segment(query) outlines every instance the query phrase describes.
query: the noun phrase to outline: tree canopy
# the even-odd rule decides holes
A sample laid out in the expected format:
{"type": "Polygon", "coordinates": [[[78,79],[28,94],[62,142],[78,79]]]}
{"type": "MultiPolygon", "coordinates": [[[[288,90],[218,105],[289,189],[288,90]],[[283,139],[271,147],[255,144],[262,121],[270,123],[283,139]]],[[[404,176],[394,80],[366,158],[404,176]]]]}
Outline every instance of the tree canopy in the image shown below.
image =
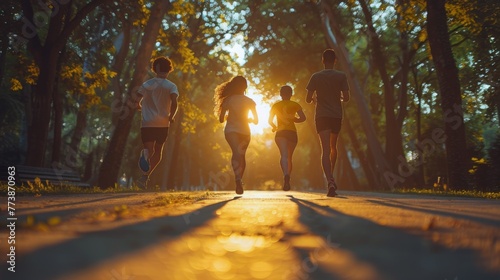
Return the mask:
{"type": "Polygon", "coordinates": [[[471,0],[431,1],[419,0],[227,1],[223,0],[179,1],[142,0],[120,2],[111,0],[51,1],[9,0],[1,2],[0,71],[0,165],[23,164],[76,170],[90,183],[104,187],[112,186],[121,177],[137,179],[141,175],[136,163],[140,152],[140,115],[132,104],[140,84],[153,75],[149,61],[156,56],[168,56],[174,63],[175,70],[168,77],[180,88],[179,114],[170,130],[162,161],[151,181],[162,188],[192,189],[196,188],[233,189],[229,147],[225,141],[221,125],[214,114],[213,92],[216,86],[236,75],[244,75],[251,83],[246,95],[256,100],[262,124],[252,127],[252,139],[247,155],[247,171],[244,178],[249,188],[280,189],[279,155],[271,128],[266,125],[266,118],[271,104],[279,100],[279,87],[290,84],[294,91],[293,98],[304,108],[308,121],[298,125],[299,142],[294,157],[294,184],[301,189],[321,189],[325,186],[319,158],[320,148],[314,125],[314,106],[305,102],[305,86],[313,73],[322,69],[321,54],[326,48],[334,48],[338,57],[336,68],[347,73],[353,99],[347,104],[339,145],[339,158],[335,176],[342,189],[369,190],[408,187],[430,187],[443,180],[450,188],[496,190],[500,186],[498,161],[500,104],[499,66],[500,4],[495,0],[471,0]]]}

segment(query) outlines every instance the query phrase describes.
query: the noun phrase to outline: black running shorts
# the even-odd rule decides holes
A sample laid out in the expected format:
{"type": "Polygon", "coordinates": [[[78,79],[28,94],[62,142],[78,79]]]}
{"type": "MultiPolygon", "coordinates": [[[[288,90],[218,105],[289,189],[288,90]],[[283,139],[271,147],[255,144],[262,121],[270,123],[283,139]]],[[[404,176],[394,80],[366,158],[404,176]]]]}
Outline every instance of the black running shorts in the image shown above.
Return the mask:
{"type": "Polygon", "coordinates": [[[141,138],[143,143],[150,142],[155,142],[158,144],[162,144],[166,141],[168,134],[169,127],[142,127],[141,130],[141,138]]]}
{"type": "Polygon", "coordinates": [[[333,133],[338,134],[340,131],[342,124],[342,119],[340,118],[323,117],[319,117],[315,119],[316,129],[318,133],[322,131],[329,130],[333,133]]]}

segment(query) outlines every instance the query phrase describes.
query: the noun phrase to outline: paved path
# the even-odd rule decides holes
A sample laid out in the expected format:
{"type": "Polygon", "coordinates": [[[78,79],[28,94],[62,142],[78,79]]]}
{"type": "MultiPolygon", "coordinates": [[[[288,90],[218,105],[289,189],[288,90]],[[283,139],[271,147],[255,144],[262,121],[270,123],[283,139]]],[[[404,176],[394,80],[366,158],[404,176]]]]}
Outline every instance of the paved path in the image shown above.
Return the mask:
{"type": "MultiPolygon", "coordinates": [[[[368,193],[340,192],[340,196],[332,199],[317,193],[248,191],[242,197],[226,192],[216,192],[190,203],[161,200],[164,194],[115,194],[27,197],[18,197],[17,212],[20,221],[33,218],[44,223],[16,228],[16,273],[9,272],[5,266],[1,266],[0,279],[51,279],[85,280],[206,279],[396,279],[500,279],[500,201],[492,200],[368,193]]],[[[2,263],[5,264],[7,236],[3,230],[0,237],[2,263]]],[[[1,215],[1,222],[5,224],[6,217],[1,215]]],[[[3,202],[1,206],[4,215],[5,210],[3,202]]]]}

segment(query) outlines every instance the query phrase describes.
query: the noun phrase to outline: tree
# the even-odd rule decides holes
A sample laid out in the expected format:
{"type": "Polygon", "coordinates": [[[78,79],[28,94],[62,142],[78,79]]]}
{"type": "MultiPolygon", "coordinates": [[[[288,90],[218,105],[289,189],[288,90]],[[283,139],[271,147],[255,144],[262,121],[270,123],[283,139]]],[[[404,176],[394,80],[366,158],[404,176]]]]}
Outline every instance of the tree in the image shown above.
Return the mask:
{"type": "Polygon", "coordinates": [[[74,8],[73,1],[67,1],[64,5],[54,1],[50,7],[43,2],[39,2],[44,12],[35,14],[35,7],[30,0],[22,0],[22,7],[26,25],[22,27],[26,36],[28,49],[32,55],[38,69],[39,74],[36,80],[36,85],[31,93],[28,104],[31,109],[31,118],[28,119],[27,151],[26,164],[34,166],[42,166],[44,163],[47,144],[47,140],[51,118],[51,105],[53,101],[54,86],[57,73],[58,60],[62,51],[66,44],[69,37],[75,29],[90,12],[100,5],[110,0],[93,0],[79,8],[74,8]],[[41,30],[38,26],[47,27],[41,30]]]}
{"type": "Polygon", "coordinates": [[[441,100],[441,106],[445,128],[447,169],[448,179],[448,187],[455,189],[468,189],[467,173],[469,162],[468,155],[464,152],[466,148],[465,126],[463,115],[461,92],[458,71],[452,51],[448,29],[447,16],[445,6],[445,0],[427,0],[427,30],[430,48],[437,75],[441,100]]]}

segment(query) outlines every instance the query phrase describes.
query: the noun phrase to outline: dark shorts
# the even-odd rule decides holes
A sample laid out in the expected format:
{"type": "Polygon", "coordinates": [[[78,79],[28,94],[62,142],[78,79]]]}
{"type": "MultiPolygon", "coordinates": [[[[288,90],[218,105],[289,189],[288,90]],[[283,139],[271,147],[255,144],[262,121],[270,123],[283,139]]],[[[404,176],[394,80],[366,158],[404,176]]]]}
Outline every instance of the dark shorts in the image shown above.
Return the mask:
{"type": "Polygon", "coordinates": [[[340,118],[323,117],[319,117],[315,119],[316,129],[318,133],[322,131],[329,130],[333,133],[337,134],[340,132],[342,124],[342,119],[340,118]]]}
{"type": "Polygon", "coordinates": [[[297,143],[298,141],[297,131],[286,130],[276,131],[275,141],[278,138],[284,138],[291,142],[297,143]]]}
{"type": "Polygon", "coordinates": [[[150,142],[155,142],[158,144],[162,144],[166,141],[168,134],[169,128],[167,127],[142,127],[141,130],[141,138],[143,143],[150,142]]]}

